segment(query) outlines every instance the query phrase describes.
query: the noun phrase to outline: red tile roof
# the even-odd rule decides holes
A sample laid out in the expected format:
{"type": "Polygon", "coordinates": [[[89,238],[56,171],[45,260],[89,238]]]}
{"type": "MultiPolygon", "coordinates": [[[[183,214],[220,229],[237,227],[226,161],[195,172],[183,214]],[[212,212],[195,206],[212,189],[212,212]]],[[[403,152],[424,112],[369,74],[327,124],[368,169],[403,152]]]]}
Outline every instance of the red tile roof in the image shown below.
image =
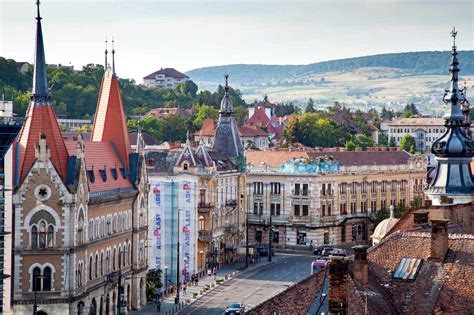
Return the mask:
{"type": "Polygon", "coordinates": [[[109,67],[104,74],[94,121],[91,139],[95,142],[112,142],[117,150],[118,153],[127,168],[129,167],[129,155],[131,150],[125,116],[117,77],[113,73],[109,67]]]}
{"type": "Polygon", "coordinates": [[[35,146],[39,141],[41,132],[46,133],[46,141],[50,150],[50,159],[63,180],[66,180],[67,168],[68,154],[54,110],[50,103],[42,104],[36,104],[33,102],[30,104],[26,114],[26,120],[17,138],[19,143],[20,151],[19,167],[20,183],[28,173],[36,159],[35,152],[35,146]]]}
{"type": "MultiPolygon", "coordinates": [[[[265,137],[269,134],[257,126],[249,125],[245,124],[245,125],[238,127],[239,135],[242,137],[265,137]]],[[[198,136],[211,137],[215,136],[218,121],[214,119],[205,119],[203,122],[202,128],[194,133],[194,135],[198,136]]]]}
{"type": "MultiPolygon", "coordinates": [[[[133,186],[128,177],[124,178],[123,177],[120,170],[121,166],[121,163],[119,158],[113,147],[112,143],[107,141],[99,142],[84,141],[84,157],[87,171],[93,171],[95,179],[93,183],[88,175],[89,192],[93,193],[111,191],[118,189],[131,189],[133,186]],[[99,171],[104,169],[106,170],[107,180],[103,181],[99,171]],[[114,179],[111,169],[116,169],[117,173],[117,179],[114,179]]],[[[67,141],[67,145],[70,155],[76,155],[76,147],[77,141],[69,140],[71,141],[67,141]]]]}
{"type": "Polygon", "coordinates": [[[268,133],[263,130],[259,127],[257,126],[247,125],[243,125],[239,127],[238,126],[239,131],[239,135],[242,137],[267,137],[268,135],[268,133]]]}
{"type": "Polygon", "coordinates": [[[205,119],[203,122],[202,128],[194,133],[196,135],[200,136],[211,137],[215,136],[215,133],[217,125],[217,120],[213,119],[205,119]]]}
{"type": "Polygon", "coordinates": [[[253,115],[246,121],[246,124],[250,125],[261,126],[261,125],[265,126],[272,121],[270,119],[267,115],[265,111],[265,107],[261,106],[259,106],[255,111],[253,115]]]}
{"type": "Polygon", "coordinates": [[[181,78],[189,78],[188,76],[180,72],[173,68],[161,68],[161,69],[150,74],[144,77],[144,79],[155,79],[155,76],[158,74],[163,74],[166,76],[164,77],[181,78]]]}

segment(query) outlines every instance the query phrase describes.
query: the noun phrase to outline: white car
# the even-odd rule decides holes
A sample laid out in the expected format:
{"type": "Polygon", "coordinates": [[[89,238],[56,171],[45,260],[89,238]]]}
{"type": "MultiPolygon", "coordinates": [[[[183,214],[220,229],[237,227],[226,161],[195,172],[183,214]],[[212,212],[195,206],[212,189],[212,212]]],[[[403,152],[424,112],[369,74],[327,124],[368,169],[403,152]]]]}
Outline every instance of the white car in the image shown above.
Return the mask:
{"type": "Polygon", "coordinates": [[[244,312],[245,308],[243,304],[239,303],[233,303],[228,306],[225,311],[225,315],[240,314],[241,314],[244,312]]]}

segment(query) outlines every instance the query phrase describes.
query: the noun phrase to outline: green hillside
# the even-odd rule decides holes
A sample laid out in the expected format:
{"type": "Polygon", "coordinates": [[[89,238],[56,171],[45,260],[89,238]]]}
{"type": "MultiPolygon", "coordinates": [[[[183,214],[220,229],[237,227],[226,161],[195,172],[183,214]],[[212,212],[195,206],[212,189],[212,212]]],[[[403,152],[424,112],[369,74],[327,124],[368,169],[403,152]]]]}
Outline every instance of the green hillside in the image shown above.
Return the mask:
{"type": "MultiPolygon", "coordinates": [[[[428,51],[424,52],[413,52],[384,54],[352,58],[321,62],[305,65],[285,65],[239,64],[201,68],[188,71],[187,74],[196,82],[221,83],[224,72],[230,74],[232,83],[242,85],[262,85],[286,83],[292,82],[297,83],[308,83],[320,80],[322,76],[327,73],[340,72],[348,72],[363,68],[391,68],[400,70],[399,76],[410,75],[441,75],[447,73],[450,56],[450,52],[446,51],[428,51]]],[[[461,63],[462,75],[474,75],[474,51],[460,51],[458,56],[461,63]]]]}

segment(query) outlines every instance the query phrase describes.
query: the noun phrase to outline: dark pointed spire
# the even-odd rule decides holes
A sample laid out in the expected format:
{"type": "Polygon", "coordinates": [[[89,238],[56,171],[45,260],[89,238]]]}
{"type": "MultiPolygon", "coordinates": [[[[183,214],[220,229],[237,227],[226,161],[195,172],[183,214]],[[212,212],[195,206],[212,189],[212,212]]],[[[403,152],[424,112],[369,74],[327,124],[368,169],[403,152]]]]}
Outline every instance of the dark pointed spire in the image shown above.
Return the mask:
{"type": "Polygon", "coordinates": [[[470,129],[470,120],[465,120],[465,114],[469,112],[468,102],[465,97],[466,95],[465,91],[459,90],[458,83],[459,63],[457,57],[457,52],[455,40],[457,33],[454,27],[451,36],[453,37],[452,56],[449,70],[451,74],[450,88],[446,90],[443,100],[449,107],[444,117],[446,130],[442,136],[433,143],[431,151],[435,156],[436,162],[436,166],[434,170],[434,176],[426,191],[427,196],[432,200],[433,205],[456,204],[468,203],[474,201],[474,180],[472,176],[471,161],[474,156],[474,143],[466,129],[470,129]]]}
{"type": "Polygon", "coordinates": [[[221,106],[220,113],[225,115],[229,115],[233,113],[233,104],[231,100],[229,95],[228,74],[226,74],[224,75],[225,81],[224,90],[224,94],[223,98],[221,102],[221,106]]]}
{"type": "Polygon", "coordinates": [[[42,31],[40,11],[39,7],[40,3],[39,0],[36,1],[37,10],[37,14],[36,21],[37,19],[36,35],[35,58],[33,84],[32,94],[31,95],[32,99],[46,99],[49,97],[47,80],[46,65],[45,59],[43,38],[42,31]]]}
{"type": "Polygon", "coordinates": [[[106,36],[105,43],[105,62],[104,69],[107,69],[108,65],[108,59],[107,61],[108,53],[107,46],[108,40],[107,42],[107,38],[106,36]]]}
{"type": "Polygon", "coordinates": [[[115,72],[115,61],[114,54],[115,56],[114,43],[114,39],[112,36],[112,70],[114,77],[116,73],[115,72]]]}

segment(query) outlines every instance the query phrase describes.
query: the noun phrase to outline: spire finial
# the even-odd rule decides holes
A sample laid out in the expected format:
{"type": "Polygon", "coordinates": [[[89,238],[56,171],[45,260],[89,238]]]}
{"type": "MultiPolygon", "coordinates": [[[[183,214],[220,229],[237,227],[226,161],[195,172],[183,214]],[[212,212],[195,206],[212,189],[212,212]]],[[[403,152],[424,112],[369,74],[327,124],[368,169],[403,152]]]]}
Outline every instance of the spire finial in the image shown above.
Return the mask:
{"type": "Polygon", "coordinates": [[[107,48],[108,44],[107,37],[106,35],[105,42],[105,64],[104,68],[107,69],[108,64],[107,55],[108,57],[108,52],[107,48]]]}
{"type": "Polygon", "coordinates": [[[112,66],[113,74],[115,74],[115,61],[114,54],[115,56],[114,43],[114,39],[112,36],[112,52],[111,50],[112,54],[112,66]]]}
{"type": "Polygon", "coordinates": [[[189,144],[190,142],[190,135],[189,130],[187,130],[186,137],[186,143],[189,144]]]}
{"type": "Polygon", "coordinates": [[[457,34],[457,32],[454,26],[452,32],[451,30],[451,35],[453,38],[453,48],[456,49],[455,46],[456,48],[456,42],[455,42],[457,34]]]}
{"type": "Polygon", "coordinates": [[[227,74],[224,75],[225,79],[225,87],[224,85],[225,94],[228,94],[229,87],[228,84],[228,79],[229,75],[227,74]]]}
{"type": "Polygon", "coordinates": [[[39,5],[40,7],[40,1],[38,0],[36,1],[37,11],[37,16],[36,18],[38,21],[42,19],[40,15],[40,10],[39,5]]]}

